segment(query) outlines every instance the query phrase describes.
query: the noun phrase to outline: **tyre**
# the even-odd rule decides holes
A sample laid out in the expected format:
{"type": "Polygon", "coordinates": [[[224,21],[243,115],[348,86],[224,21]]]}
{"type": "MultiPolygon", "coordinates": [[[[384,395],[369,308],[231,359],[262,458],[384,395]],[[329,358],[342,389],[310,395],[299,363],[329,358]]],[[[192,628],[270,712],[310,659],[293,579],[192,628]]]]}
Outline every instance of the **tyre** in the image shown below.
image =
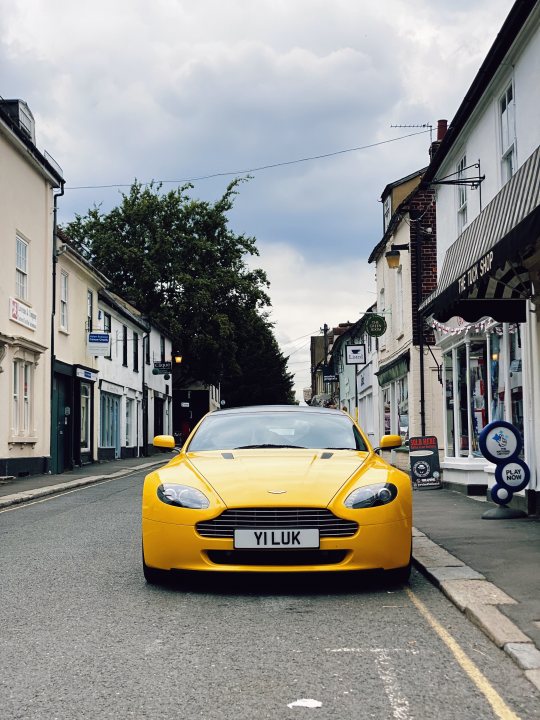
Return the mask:
{"type": "Polygon", "coordinates": [[[142,557],[143,573],[147,584],[154,585],[162,584],[165,580],[167,576],[167,572],[165,571],[150,567],[145,563],[144,556],[144,548],[142,551],[142,557]]]}
{"type": "Polygon", "coordinates": [[[387,585],[394,586],[401,586],[407,584],[409,580],[411,572],[412,564],[412,558],[407,565],[403,567],[385,571],[384,576],[384,580],[387,585]]]}

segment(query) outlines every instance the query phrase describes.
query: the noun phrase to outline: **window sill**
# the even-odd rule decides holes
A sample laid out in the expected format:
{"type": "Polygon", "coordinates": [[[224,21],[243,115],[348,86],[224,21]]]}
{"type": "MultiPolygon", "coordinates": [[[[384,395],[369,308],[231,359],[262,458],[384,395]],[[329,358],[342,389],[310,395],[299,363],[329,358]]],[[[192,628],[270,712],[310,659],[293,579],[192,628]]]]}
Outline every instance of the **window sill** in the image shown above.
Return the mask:
{"type": "Polygon", "coordinates": [[[8,444],[13,445],[20,445],[35,444],[39,441],[37,437],[15,437],[13,436],[8,439],[8,444]]]}
{"type": "Polygon", "coordinates": [[[59,328],[59,332],[67,336],[69,336],[70,333],[68,329],[61,327],[59,328]]]}

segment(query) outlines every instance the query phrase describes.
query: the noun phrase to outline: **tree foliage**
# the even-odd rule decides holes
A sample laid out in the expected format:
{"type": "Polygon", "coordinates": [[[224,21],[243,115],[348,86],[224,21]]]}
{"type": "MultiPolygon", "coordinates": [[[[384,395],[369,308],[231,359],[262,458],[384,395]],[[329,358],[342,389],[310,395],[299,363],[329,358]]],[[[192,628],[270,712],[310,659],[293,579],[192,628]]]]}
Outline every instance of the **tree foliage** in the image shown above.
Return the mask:
{"type": "Polygon", "coordinates": [[[286,360],[279,350],[266,310],[270,305],[267,289],[269,285],[264,270],[248,268],[245,258],[258,255],[255,238],[236,234],[229,229],[228,218],[240,180],[234,180],[227,188],[223,196],[214,203],[193,199],[188,194],[189,184],[162,194],[160,184],[144,186],[135,182],[117,207],[105,214],[96,206],[84,216],[78,215],[63,229],[79,251],[110,280],[112,290],[130,302],[172,337],[174,351],[180,351],[183,357],[180,383],[184,386],[196,380],[213,384],[222,383],[227,395],[227,406],[247,404],[253,402],[292,402],[292,376],[286,371],[286,360]]]}

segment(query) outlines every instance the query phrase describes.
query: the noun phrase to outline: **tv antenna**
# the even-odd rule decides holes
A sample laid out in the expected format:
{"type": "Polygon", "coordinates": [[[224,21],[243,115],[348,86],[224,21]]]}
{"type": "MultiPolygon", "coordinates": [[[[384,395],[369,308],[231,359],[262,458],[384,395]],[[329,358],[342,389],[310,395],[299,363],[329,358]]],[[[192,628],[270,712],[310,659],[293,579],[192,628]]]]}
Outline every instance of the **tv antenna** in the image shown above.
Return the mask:
{"type": "Polygon", "coordinates": [[[434,142],[432,136],[433,132],[433,125],[430,123],[425,123],[421,124],[397,124],[389,126],[392,128],[429,128],[430,136],[430,143],[434,142]]]}

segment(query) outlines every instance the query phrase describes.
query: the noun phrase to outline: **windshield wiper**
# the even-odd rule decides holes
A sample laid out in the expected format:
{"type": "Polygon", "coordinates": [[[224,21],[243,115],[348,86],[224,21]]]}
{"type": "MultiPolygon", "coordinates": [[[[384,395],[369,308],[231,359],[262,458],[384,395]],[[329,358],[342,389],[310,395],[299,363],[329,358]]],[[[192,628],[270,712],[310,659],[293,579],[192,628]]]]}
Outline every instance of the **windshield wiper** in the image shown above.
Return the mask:
{"type": "Polygon", "coordinates": [[[343,447],[327,447],[322,449],[329,450],[342,450],[355,451],[359,448],[343,447]]]}
{"type": "Polygon", "coordinates": [[[305,447],[296,445],[287,445],[265,444],[256,444],[252,445],[246,445],[233,448],[236,450],[243,449],[251,449],[272,448],[287,448],[306,449],[305,447]]]}

